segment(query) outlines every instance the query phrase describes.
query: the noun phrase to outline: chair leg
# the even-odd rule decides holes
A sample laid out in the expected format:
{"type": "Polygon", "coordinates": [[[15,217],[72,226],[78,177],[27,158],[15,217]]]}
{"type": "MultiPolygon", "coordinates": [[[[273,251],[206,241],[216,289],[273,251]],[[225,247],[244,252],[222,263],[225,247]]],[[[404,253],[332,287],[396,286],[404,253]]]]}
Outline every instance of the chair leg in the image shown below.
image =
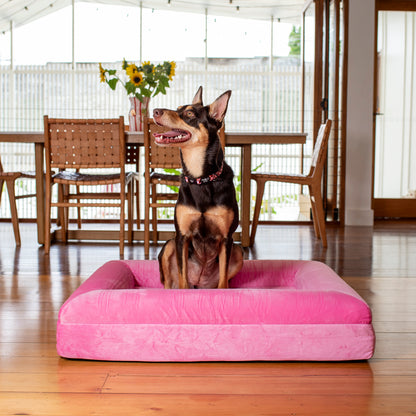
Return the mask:
{"type": "Polygon", "coordinates": [[[45,254],[48,255],[50,250],[51,240],[51,235],[50,231],[51,225],[51,186],[52,186],[48,180],[46,180],[45,189],[45,210],[44,233],[44,246],[45,254]]]}
{"type": "Polygon", "coordinates": [[[250,240],[250,246],[254,246],[256,231],[257,229],[260,212],[263,196],[264,192],[265,184],[266,181],[262,180],[256,180],[257,188],[255,206],[252,225],[251,229],[250,240]]]}
{"type": "Polygon", "coordinates": [[[128,243],[132,245],[133,237],[133,202],[134,184],[132,179],[128,185],[127,191],[128,217],[127,219],[128,223],[128,243]]]}
{"type": "Polygon", "coordinates": [[[325,215],[323,207],[323,202],[320,187],[320,183],[316,186],[310,186],[311,199],[313,210],[312,208],[314,226],[315,228],[315,232],[318,231],[317,237],[321,239],[323,247],[327,247],[327,242],[325,224],[325,215]]]}
{"type": "Polygon", "coordinates": [[[2,194],[3,190],[4,180],[0,180],[0,205],[1,203],[2,194]]]}
{"type": "MultiPolygon", "coordinates": [[[[58,215],[60,226],[61,226],[62,240],[65,243],[67,243],[67,233],[69,221],[69,208],[67,207],[61,207],[63,208],[58,208],[58,215]]],[[[68,202],[68,188],[64,185],[59,184],[58,187],[58,201],[67,202],[68,202]]]]}
{"type": "MultiPolygon", "coordinates": [[[[156,245],[158,240],[157,233],[157,208],[153,206],[152,211],[152,234],[153,244],[156,245]]],[[[156,184],[155,184],[151,186],[152,191],[151,194],[151,199],[153,204],[157,203],[156,190],[156,184]]]]}
{"type": "Polygon", "coordinates": [[[158,240],[157,233],[157,208],[153,207],[155,208],[152,208],[152,236],[153,244],[156,245],[157,245],[158,240]]]}
{"type": "Polygon", "coordinates": [[[316,210],[316,201],[314,193],[314,189],[313,187],[309,185],[309,192],[311,204],[312,217],[314,230],[316,238],[320,239],[320,234],[318,218],[318,213],[316,210]]]}
{"type": "MultiPolygon", "coordinates": [[[[81,229],[82,225],[81,211],[81,207],[77,207],[77,228],[80,229],[81,229]]],[[[80,192],[80,186],[76,186],[76,193],[79,194],[80,192]]]]}
{"type": "Polygon", "coordinates": [[[126,200],[125,195],[125,191],[121,192],[120,211],[120,231],[119,236],[120,258],[124,258],[124,250],[125,230],[125,204],[126,200]]]}
{"type": "Polygon", "coordinates": [[[6,183],[8,191],[10,206],[11,215],[14,233],[15,238],[16,246],[20,246],[21,245],[21,241],[19,227],[17,209],[16,205],[15,192],[14,185],[15,187],[14,179],[12,180],[6,180],[6,183]]]}
{"type": "Polygon", "coordinates": [[[136,183],[136,188],[135,192],[136,200],[136,217],[137,229],[139,230],[141,226],[140,217],[140,179],[138,176],[137,178],[134,182],[136,183]]]}
{"type": "Polygon", "coordinates": [[[144,229],[144,246],[145,258],[147,259],[149,256],[150,235],[150,217],[149,219],[150,213],[150,202],[147,197],[145,200],[145,208],[144,229]]]}

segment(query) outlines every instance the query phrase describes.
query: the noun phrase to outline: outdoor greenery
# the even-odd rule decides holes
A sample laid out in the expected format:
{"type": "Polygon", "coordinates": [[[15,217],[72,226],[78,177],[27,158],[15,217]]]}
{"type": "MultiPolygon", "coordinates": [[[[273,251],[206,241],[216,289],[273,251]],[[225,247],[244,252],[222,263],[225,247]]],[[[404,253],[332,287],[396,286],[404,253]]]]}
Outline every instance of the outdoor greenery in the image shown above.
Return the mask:
{"type": "Polygon", "coordinates": [[[301,28],[300,26],[296,27],[294,25],[290,34],[289,33],[289,38],[288,45],[290,48],[289,56],[299,56],[301,52],[301,28]]]}

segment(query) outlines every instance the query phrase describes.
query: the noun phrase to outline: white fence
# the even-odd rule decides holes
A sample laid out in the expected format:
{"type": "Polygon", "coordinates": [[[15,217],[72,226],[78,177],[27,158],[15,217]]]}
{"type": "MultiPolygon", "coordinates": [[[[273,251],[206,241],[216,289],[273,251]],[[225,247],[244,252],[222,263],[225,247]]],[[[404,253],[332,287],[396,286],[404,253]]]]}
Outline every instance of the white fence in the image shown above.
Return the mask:
{"type": "MultiPolygon", "coordinates": [[[[204,99],[207,104],[229,88],[233,91],[226,118],[226,131],[299,132],[300,128],[301,69],[297,61],[287,60],[284,64],[277,62],[272,73],[268,68],[268,63],[256,58],[256,60],[240,60],[233,64],[226,60],[211,62],[207,71],[203,69],[202,63],[197,61],[177,64],[176,74],[166,95],[159,95],[151,100],[150,107],[174,108],[191,101],[199,85],[204,86],[204,99]]],[[[83,118],[90,117],[104,118],[124,115],[127,121],[129,102],[124,89],[120,86],[114,92],[105,84],[99,82],[98,64],[78,64],[74,71],[69,64],[50,64],[45,66],[25,66],[13,68],[0,67],[0,131],[43,131],[43,114],[53,117],[83,118]]],[[[259,167],[259,171],[300,172],[300,145],[284,145],[280,146],[261,145],[253,147],[253,167],[259,167]]],[[[261,219],[269,220],[282,219],[298,220],[299,208],[299,187],[285,184],[272,184],[266,189],[264,209],[261,219]]],[[[0,143],[0,153],[5,170],[34,170],[33,145],[0,143]]],[[[19,218],[36,218],[35,201],[25,199],[18,201],[19,218]]],[[[239,177],[239,149],[228,148],[226,157],[236,173],[236,185],[239,177]]],[[[32,192],[34,185],[31,181],[18,182],[17,193],[32,192]]],[[[10,218],[7,197],[3,196],[0,208],[0,218],[10,218]]],[[[89,211],[83,214],[85,219],[104,218],[102,213],[89,211]]],[[[102,64],[107,68],[120,68],[122,64],[102,64]]],[[[310,139],[305,147],[306,156],[311,152],[310,139]]]]}

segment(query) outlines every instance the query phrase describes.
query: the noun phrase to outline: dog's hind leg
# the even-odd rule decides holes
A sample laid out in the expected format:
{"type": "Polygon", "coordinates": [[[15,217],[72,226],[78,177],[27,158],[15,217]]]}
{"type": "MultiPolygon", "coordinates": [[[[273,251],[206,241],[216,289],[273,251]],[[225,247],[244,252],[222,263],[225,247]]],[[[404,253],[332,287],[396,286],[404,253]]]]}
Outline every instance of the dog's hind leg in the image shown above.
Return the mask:
{"type": "Polygon", "coordinates": [[[159,262],[160,278],[162,283],[166,289],[177,288],[178,286],[179,275],[178,270],[176,258],[176,249],[175,240],[171,239],[166,242],[163,247],[158,257],[159,262]]]}

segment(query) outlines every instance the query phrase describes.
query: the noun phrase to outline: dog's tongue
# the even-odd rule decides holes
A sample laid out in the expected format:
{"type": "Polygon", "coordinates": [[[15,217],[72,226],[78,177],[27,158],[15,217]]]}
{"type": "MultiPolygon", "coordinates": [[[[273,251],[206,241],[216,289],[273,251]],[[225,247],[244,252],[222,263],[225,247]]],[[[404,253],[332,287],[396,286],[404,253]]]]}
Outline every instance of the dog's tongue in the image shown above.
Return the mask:
{"type": "Polygon", "coordinates": [[[155,133],[154,135],[155,137],[159,137],[163,136],[167,138],[177,137],[177,136],[181,135],[181,132],[171,130],[173,131],[169,131],[161,133],[155,133]]]}
{"type": "Polygon", "coordinates": [[[164,144],[173,143],[178,143],[186,141],[190,139],[190,133],[186,131],[178,130],[171,130],[173,131],[169,131],[161,133],[155,133],[153,134],[155,138],[156,143],[164,144]]]}

